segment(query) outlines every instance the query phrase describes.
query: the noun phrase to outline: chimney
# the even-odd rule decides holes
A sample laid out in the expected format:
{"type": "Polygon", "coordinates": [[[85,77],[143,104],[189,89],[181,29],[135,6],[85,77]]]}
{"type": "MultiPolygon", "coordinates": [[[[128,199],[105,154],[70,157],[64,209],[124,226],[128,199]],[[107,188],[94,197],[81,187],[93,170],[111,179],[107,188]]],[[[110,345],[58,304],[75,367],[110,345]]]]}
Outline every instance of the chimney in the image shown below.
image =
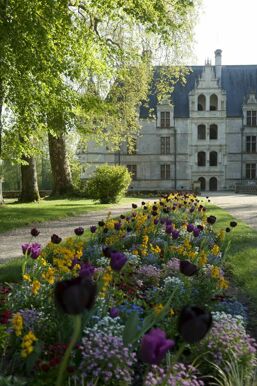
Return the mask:
{"type": "Polygon", "coordinates": [[[217,49],[215,52],[215,65],[216,77],[217,79],[221,79],[222,60],[222,51],[221,49],[217,49]]]}

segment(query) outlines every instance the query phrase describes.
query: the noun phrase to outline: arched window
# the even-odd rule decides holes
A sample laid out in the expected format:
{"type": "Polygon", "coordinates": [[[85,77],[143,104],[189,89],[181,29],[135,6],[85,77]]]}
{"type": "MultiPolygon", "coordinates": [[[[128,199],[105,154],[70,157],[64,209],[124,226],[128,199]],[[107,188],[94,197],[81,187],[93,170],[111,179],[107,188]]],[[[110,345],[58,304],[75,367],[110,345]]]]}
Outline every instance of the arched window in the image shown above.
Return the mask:
{"type": "Polygon", "coordinates": [[[211,126],[210,124],[210,140],[214,140],[218,139],[218,128],[216,124],[212,124],[211,126]]]}
{"type": "Polygon", "coordinates": [[[198,152],[198,166],[205,166],[206,164],[206,156],[205,152],[201,151],[202,152],[198,152]]]}
{"type": "Polygon", "coordinates": [[[198,126],[198,138],[199,140],[203,140],[206,139],[206,129],[205,125],[201,125],[203,124],[199,125],[198,126]]]}
{"type": "Polygon", "coordinates": [[[217,166],[217,157],[218,159],[217,155],[217,152],[215,151],[211,151],[210,154],[210,166],[217,166]]]}
{"type": "Polygon", "coordinates": [[[198,111],[205,111],[206,109],[206,97],[202,94],[198,96],[198,111]]]}
{"type": "Polygon", "coordinates": [[[217,179],[216,177],[212,177],[211,179],[210,177],[209,184],[209,190],[212,191],[217,191],[217,179]]]}
{"type": "Polygon", "coordinates": [[[206,189],[206,181],[204,177],[200,177],[198,180],[200,183],[200,190],[203,191],[206,189]]]}
{"type": "Polygon", "coordinates": [[[218,110],[218,98],[216,94],[212,94],[210,98],[210,109],[211,111],[215,111],[218,110]]]}

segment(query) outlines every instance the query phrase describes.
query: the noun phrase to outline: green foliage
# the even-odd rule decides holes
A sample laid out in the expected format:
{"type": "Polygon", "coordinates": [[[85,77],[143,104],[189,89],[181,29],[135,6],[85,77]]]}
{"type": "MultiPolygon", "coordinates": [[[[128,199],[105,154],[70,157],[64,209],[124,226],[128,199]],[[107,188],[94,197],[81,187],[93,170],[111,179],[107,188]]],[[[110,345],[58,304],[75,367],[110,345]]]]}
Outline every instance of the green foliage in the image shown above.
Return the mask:
{"type": "Polygon", "coordinates": [[[122,166],[111,166],[106,164],[101,166],[97,168],[93,176],[89,180],[87,186],[87,191],[90,197],[95,200],[99,200],[101,204],[110,203],[115,203],[119,201],[125,194],[131,182],[131,177],[126,167],[122,166]]]}

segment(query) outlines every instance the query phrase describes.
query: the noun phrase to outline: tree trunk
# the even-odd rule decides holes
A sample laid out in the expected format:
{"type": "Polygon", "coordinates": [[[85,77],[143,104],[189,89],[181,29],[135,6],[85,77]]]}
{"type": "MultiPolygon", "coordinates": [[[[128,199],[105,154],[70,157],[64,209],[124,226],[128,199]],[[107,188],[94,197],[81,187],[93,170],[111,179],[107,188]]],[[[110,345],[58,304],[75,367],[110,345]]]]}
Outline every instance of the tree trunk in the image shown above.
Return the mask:
{"type": "Polygon", "coordinates": [[[0,204],[2,204],[4,203],[2,191],[3,178],[2,171],[3,170],[2,165],[2,128],[3,130],[2,123],[2,111],[4,99],[3,84],[3,82],[1,78],[0,81],[0,204]]]}
{"type": "Polygon", "coordinates": [[[52,195],[57,196],[73,193],[73,188],[72,179],[69,161],[66,149],[65,138],[65,133],[59,133],[57,137],[54,137],[49,131],[48,135],[49,145],[49,151],[50,159],[53,181],[53,186],[52,195]]]}
{"type": "Polygon", "coordinates": [[[21,175],[22,189],[21,194],[19,200],[21,202],[30,202],[39,201],[40,197],[38,187],[37,178],[36,163],[35,158],[31,157],[27,157],[23,156],[22,159],[28,163],[27,165],[21,165],[21,175]]]}

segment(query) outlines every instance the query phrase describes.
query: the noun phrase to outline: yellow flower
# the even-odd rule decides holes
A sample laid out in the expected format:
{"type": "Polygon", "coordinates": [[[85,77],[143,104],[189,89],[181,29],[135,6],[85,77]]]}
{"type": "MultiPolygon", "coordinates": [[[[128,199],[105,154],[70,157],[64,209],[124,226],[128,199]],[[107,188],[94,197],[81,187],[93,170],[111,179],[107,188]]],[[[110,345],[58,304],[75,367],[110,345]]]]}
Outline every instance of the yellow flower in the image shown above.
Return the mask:
{"type": "Polygon", "coordinates": [[[55,275],[54,277],[55,272],[54,268],[49,267],[47,272],[46,272],[42,274],[42,278],[46,280],[49,284],[54,284],[55,280],[55,275]]]}
{"type": "Polygon", "coordinates": [[[220,277],[220,270],[217,266],[213,266],[211,269],[211,277],[214,278],[219,279],[220,277]]]}
{"type": "Polygon", "coordinates": [[[211,253],[216,256],[219,254],[220,250],[219,246],[215,244],[214,243],[213,249],[212,247],[211,253]]]}
{"type": "Polygon", "coordinates": [[[225,237],[225,233],[224,229],[221,229],[218,235],[219,239],[222,241],[223,241],[225,237]]]}
{"type": "Polygon", "coordinates": [[[219,280],[219,285],[220,289],[227,289],[229,285],[229,283],[224,277],[220,277],[219,280]]]}
{"type": "Polygon", "coordinates": [[[20,336],[23,328],[23,318],[21,314],[19,313],[17,313],[13,315],[12,320],[12,325],[14,329],[16,336],[20,336]]]}
{"type": "Polygon", "coordinates": [[[207,254],[205,252],[201,252],[200,255],[199,262],[199,266],[201,267],[208,263],[207,254]]]}
{"type": "Polygon", "coordinates": [[[26,274],[24,274],[23,277],[24,280],[30,282],[31,280],[30,275],[26,274]]]}
{"type": "Polygon", "coordinates": [[[133,250],[132,253],[134,255],[139,255],[139,254],[138,250],[133,250]]]}
{"type": "Polygon", "coordinates": [[[34,295],[38,295],[37,294],[41,286],[40,282],[38,280],[34,280],[32,283],[32,292],[34,295]]]}
{"type": "Polygon", "coordinates": [[[160,314],[164,307],[163,304],[158,304],[153,307],[155,313],[158,315],[160,314]]]}
{"type": "Polygon", "coordinates": [[[34,343],[37,339],[33,332],[31,331],[29,331],[23,338],[22,340],[21,347],[22,348],[21,355],[24,358],[28,357],[27,356],[33,352],[34,346],[33,348],[34,343]]]}
{"type": "Polygon", "coordinates": [[[172,309],[174,308],[170,308],[169,314],[171,318],[172,317],[176,314],[175,313],[174,310],[172,309]]]}

